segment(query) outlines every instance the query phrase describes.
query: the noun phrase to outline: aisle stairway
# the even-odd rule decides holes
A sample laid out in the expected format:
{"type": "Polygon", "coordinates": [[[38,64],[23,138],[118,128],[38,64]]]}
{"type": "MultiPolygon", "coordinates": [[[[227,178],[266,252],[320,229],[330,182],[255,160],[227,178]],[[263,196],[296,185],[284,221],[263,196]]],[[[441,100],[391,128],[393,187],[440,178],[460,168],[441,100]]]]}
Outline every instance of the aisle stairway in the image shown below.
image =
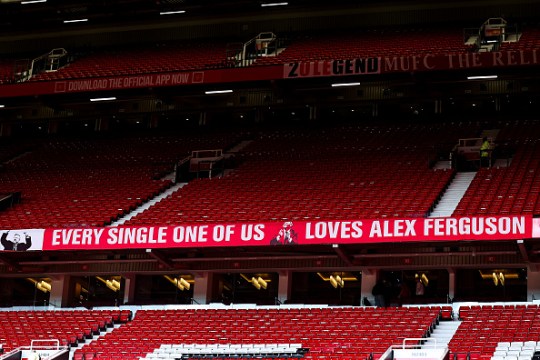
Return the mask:
{"type": "Polygon", "coordinates": [[[448,346],[449,343],[462,321],[440,321],[439,323],[433,331],[430,337],[426,340],[422,346],[423,348],[444,347],[448,346]]]}
{"type": "Polygon", "coordinates": [[[188,183],[177,183],[162,193],[143,204],[131,212],[120,218],[114,222],[109,226],[113,227],[123,225],[127,221],[139,214],[143,212],[162,200],[163,199],[171,195],[187,184],[188,183]]]}
{"type": "Polygon", "coordinates": [[[473,180],[477,172],[461,172],[456,174],[455,178],[452,181],[433,211],[429,216],[430,218],[441,217],[447,217],[451,216],[473,180]]]}

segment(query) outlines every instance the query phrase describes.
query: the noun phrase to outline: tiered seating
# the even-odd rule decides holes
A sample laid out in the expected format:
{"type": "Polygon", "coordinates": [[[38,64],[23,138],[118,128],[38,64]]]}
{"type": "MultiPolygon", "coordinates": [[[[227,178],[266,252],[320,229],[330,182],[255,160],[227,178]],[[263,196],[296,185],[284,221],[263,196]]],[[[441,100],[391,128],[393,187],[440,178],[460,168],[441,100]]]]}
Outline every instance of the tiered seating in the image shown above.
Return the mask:
{"type": "Polygon", "coordinates": [[[540,346],[540,321],[540,311],[537,305],[480,305],[468,307],[462,306],[460,310],[461,325],[456,332],[449,345],[450,351],[463,360],[469,352],[472,359],[515,360],[530,359],[536,348],[540,346]]]}
{"type": "Polygon", "coordinates": [[[0,213],[0,228],[8,229],[21,228],[104,226],[139,205],[144,201],[170,186],[170,180],[155,180],[165,173],[172,172],[175,161],[187,155],[192,148],[223,147],[235,139],[234,135],[208,135],[204,137],[189,138],[156,136],[117,138],[88,141],[67,141],[54,140],[44,143],[41,147],[5,166],[6,171],[0,173],[0,192],[9,192],[22,191],[22,200],[20,204],[0,213]]]}
{"type": "Polygon", "coordinates": [[[0,59],[0,84],[4,84],[12,82],[14,78],[14,60],[10,59],[0,59]]]}
{"type": "Polygon", "coordinates": [[[108,51],[99,51],[84,57],[80,58],[69,65],[55,72],[41,73],[32,78],[32,81],[111,76],[132,75],[174,71],[183,71],[199,69],[204,69],[210,67],[222,66],[226,56],[226,43],[203,43],[201,44],[189,44],[165,45],[142,49],[119,49],[108,51]]]}
{"type": "Polygon", "coordinates": [[[453,215],[466,215],[489,214],[497,215],[520,214],[540,214],[540,144],[531,143],[519,147],[513,159],[510,167],[500,168],[481,169],[478,173],[456,209],[453,215]]]}
{"type": "Polygon", "coordinates": [[[501,51],[512,50],[526,50],[535,49],[540,47],[540,28],[536,27],[526,28],[523,30],[519,41],[513,42],[506,42],[502,43],[500,49],[501,51]]]}
{"type": "Polygon", "coordinates": [[[441,144],[447,135],[446,128],[422,127],[385,128],[364,126],[356,128],[349,127],[310,132],[290,132],[263,134],[244,151],[244,163],[227,177],[193,181],[170,197],[130,220],[128,224],[172,224],[188,222],[279,221],[285,220],[377,218],[394,217],[423,217],[427,214],[453,175],[451,170],[431,170],[428,165],[433,153],[434,143],[441,144]],[[416,130],[419,135],[411,136],[416,130]]]}
{"type": "Polygon", "coordinates": [[[463,53],[469,51],[469,47],[463,44],[462,29],[420,29],[411,31],[401,30],[372,30],[359,33],[335,33],[312,36],[298,37],[293,40],[289,46],[276,57],[266,57],[258,60],[255,65],[265,65],[275,63],[284,63],[295,61],[325,60],[393,56],[409,56],[413,55],[463,53]]]}
{"type": "MultiPolygon", "coordinates": [[[[309,352],[305,355],[304,359],[367,359],[372,353],[376,358],[394,344],[400,344],[404,338],[413,338],[425,336],[440,314],[440,308],[341,308],[256,309],[203,309],[171,310],[140,310],[133,321],[100,338],[77,351],[101,360],[119,359],[136,360],[161,348],[185,347],[189,344],[196,344],[207,351],[212,345],[214,349],[227,347],[254,348],[264,343],[268,349],[273,344],[288,344],[289,348],[308,348],[309,352]]],[[[188,345],[192,348],[197,345],[188,345]]]]}
{"type": "Polygon", "coordinates": [[[114,321],[120,321],[121,310],[93,310],[91,311],[4,311],[0,312],[0,344],[2,344],[4,351],[8,352],[22,346],[30,346],[32,340],[44,340],[55,339],[59,340],[61,344],[65,346],[82,342],[103,330],[108,326],[112,326],[114,321]]]}

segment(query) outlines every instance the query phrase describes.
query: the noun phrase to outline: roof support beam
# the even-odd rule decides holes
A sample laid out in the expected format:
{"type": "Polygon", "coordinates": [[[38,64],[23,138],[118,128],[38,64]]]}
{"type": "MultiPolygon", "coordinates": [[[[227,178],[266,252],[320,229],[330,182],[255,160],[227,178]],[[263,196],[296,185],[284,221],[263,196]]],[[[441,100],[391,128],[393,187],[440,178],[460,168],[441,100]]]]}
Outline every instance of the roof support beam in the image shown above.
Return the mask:
{"type": "Polygon", "coordinates": [[[162,252],[151,249],[147,249],[146,252],[151,256],[157,260],[160,264],[164,266],[168,269],[173,269],[174,267],[174,263],[166,256],[165,256],[162,252]]]}

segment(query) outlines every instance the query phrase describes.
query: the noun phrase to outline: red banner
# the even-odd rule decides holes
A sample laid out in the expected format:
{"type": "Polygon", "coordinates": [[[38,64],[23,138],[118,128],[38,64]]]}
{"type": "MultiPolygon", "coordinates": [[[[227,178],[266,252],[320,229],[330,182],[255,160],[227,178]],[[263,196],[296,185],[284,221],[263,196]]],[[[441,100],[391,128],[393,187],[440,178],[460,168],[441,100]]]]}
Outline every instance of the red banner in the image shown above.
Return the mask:
{"type": "MultiPolygon", "coordinates": [[[[313,221],[273,223],[196,224],[192,225],[88,228],[46,229],[43,236],[43,250],[86,250],[109,249],[211,247],[299,245],[404,242],[435,241],[484,240],[506,240],[531,238],[533,234],[533,218],[526,216],[494,216],[488,217],[381,219],[338,221],[313,221]]],[[[536,228],[540,225],[535,221],[536,228]]]]}
{"type": "Polygon", "coordinates": [[[189,72],[175,72],[93,78],[35,82],[31,81],[19,84],[7,85],[0,85],[0,97],[38,96],[47,94],[104,91],[111,91],[122,89],[191,85],[196,84],[221,84],[253,81],[287,79],[314,77],[337,77],[351,75],[379,74],[401,72],[456,70],[511,67],[518,66],[534,66],[540,64],[540,49],[535,49],[496,52],[476,53],[464,53],[441,55],[427,54],[419,56],[396,56],[301,62],[295,62],[282,65],[256,66],[241,68],[213,69],[189,72]]]}

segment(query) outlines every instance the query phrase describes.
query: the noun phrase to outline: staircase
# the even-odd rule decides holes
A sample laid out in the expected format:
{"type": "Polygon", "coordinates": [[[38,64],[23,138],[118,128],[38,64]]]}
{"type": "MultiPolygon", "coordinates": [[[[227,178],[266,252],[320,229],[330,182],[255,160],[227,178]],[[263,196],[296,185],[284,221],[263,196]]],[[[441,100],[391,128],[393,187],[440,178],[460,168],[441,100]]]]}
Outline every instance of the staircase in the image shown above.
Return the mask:
{"type": "Polygon", "coordinates": [[[470,185],[476,174],[476,172],[461,172],[456,174],[456,175],[431,214],[429,216],[430,218],[441,217],[450,217],[454,211],[470,185]]]}
{"type": "Polygon", "coordinates": [[[171,195],[188,183],[177,183],[162,193],[143,204],[131,212],[120,218],[114,222],[109,226],[113,227],[123,225],[127,221],[146,210],[160,201],[165,198],[171,195]]]}
{"type": "Polygon", "coordinates": [[[439,323],[433,331],[430,337],[428,337],[422,345],[422,348],[433,348],[436,346],[438,348],[447,346],[454,335],[462,321],[440,321],[439,323]]]}

